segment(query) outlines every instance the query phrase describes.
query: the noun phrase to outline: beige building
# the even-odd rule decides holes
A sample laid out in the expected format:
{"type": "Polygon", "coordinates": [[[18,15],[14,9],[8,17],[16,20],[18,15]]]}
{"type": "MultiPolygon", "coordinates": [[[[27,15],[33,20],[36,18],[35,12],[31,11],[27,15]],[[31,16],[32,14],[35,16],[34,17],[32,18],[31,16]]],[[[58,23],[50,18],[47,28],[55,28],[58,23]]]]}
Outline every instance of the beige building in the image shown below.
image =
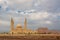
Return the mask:
{"type": "Polygon", "coordinates": [[[15,34],[27,33],[37,33],[37,31],[35,31],[27,29],[27,20],[26,17],[24,23],[24,27],[23,29],[21,24],[17,24],[15,29],[14,26],[14,21],[12,17],[11,19],[11,28],[10,33],[15,34]]]}

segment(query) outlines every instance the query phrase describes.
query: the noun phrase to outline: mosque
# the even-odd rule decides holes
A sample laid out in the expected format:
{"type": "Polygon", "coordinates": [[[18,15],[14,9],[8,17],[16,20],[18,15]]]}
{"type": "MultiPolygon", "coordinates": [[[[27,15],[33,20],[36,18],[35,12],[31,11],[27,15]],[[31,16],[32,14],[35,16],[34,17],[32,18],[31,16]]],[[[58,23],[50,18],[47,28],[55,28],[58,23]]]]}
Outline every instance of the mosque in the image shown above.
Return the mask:
{"type": "Polygon", "coordinates": [[[37,33],[37,31],[32,31],[34,30],[27,29],[27,19],[25,17],[24,22],[24,27],[23,29],[21,24],[17,24],[15,29],[14,26],[14,21],[12,17],[11,19],[11,26],[10,33],[14,34],[18,34],[29,33],[37,33]]]}

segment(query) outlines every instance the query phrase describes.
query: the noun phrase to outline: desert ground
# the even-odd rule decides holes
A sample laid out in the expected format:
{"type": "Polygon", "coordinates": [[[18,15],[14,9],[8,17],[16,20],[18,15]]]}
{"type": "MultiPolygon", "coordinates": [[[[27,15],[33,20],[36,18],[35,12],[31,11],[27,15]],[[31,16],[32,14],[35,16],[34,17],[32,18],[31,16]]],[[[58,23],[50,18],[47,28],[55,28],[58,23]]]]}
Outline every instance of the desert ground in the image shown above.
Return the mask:
{"type": "Polygon", "coordinates": [[[60,40],[60,36],[55,36],[57,37],[51,36],[0,36],[0,40],[60,40]]]}
{"type": "Polygon", "coordinates": [[[58,35],[53,34],[55,35],[51,34],[50,35],[48,34],[40,34],[42,35],[37,36],[39,35],[29,35],[21,36],[23,35],[19,36],[15,35],[16,36],[12,35],[14,36],[11,35],[7,36],[6,35],[4,36],[0,36],[0,40],[60,40],[60,35],[56,34],[58,35]]]}

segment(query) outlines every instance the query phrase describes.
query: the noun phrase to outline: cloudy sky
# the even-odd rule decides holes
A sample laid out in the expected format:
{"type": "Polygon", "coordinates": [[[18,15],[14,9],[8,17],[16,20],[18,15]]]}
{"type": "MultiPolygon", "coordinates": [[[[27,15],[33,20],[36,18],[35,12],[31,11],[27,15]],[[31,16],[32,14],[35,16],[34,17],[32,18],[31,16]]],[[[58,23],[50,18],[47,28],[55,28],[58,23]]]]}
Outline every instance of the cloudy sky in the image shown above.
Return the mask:
{"type": "Polygon", "coordinates": [[[46,27],[50,29],[60,30],[60,0],[0,0],[0,32],[3,31],[9,31],[10,29],[10,21],[11,17],[13,17],[15,24],[15,28],[16,26],[16,25],[20,23],[23,27],[24,26],[23,22],[24,24],[24,19],[26,16],[28,23],[28,29],[34,29],[34,30],[40,27],[46,27]]]}

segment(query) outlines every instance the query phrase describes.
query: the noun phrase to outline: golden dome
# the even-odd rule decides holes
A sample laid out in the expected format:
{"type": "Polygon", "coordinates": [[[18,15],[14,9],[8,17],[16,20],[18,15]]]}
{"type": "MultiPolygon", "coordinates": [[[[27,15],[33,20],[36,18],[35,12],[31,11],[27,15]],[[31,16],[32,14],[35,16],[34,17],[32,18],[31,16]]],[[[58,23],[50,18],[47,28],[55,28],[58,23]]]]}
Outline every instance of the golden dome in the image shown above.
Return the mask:
{"type": "Polygon", "coordinates": [[[16,27],[17,28],[22,28],[21,24],[17,24],[16,27]]]}

